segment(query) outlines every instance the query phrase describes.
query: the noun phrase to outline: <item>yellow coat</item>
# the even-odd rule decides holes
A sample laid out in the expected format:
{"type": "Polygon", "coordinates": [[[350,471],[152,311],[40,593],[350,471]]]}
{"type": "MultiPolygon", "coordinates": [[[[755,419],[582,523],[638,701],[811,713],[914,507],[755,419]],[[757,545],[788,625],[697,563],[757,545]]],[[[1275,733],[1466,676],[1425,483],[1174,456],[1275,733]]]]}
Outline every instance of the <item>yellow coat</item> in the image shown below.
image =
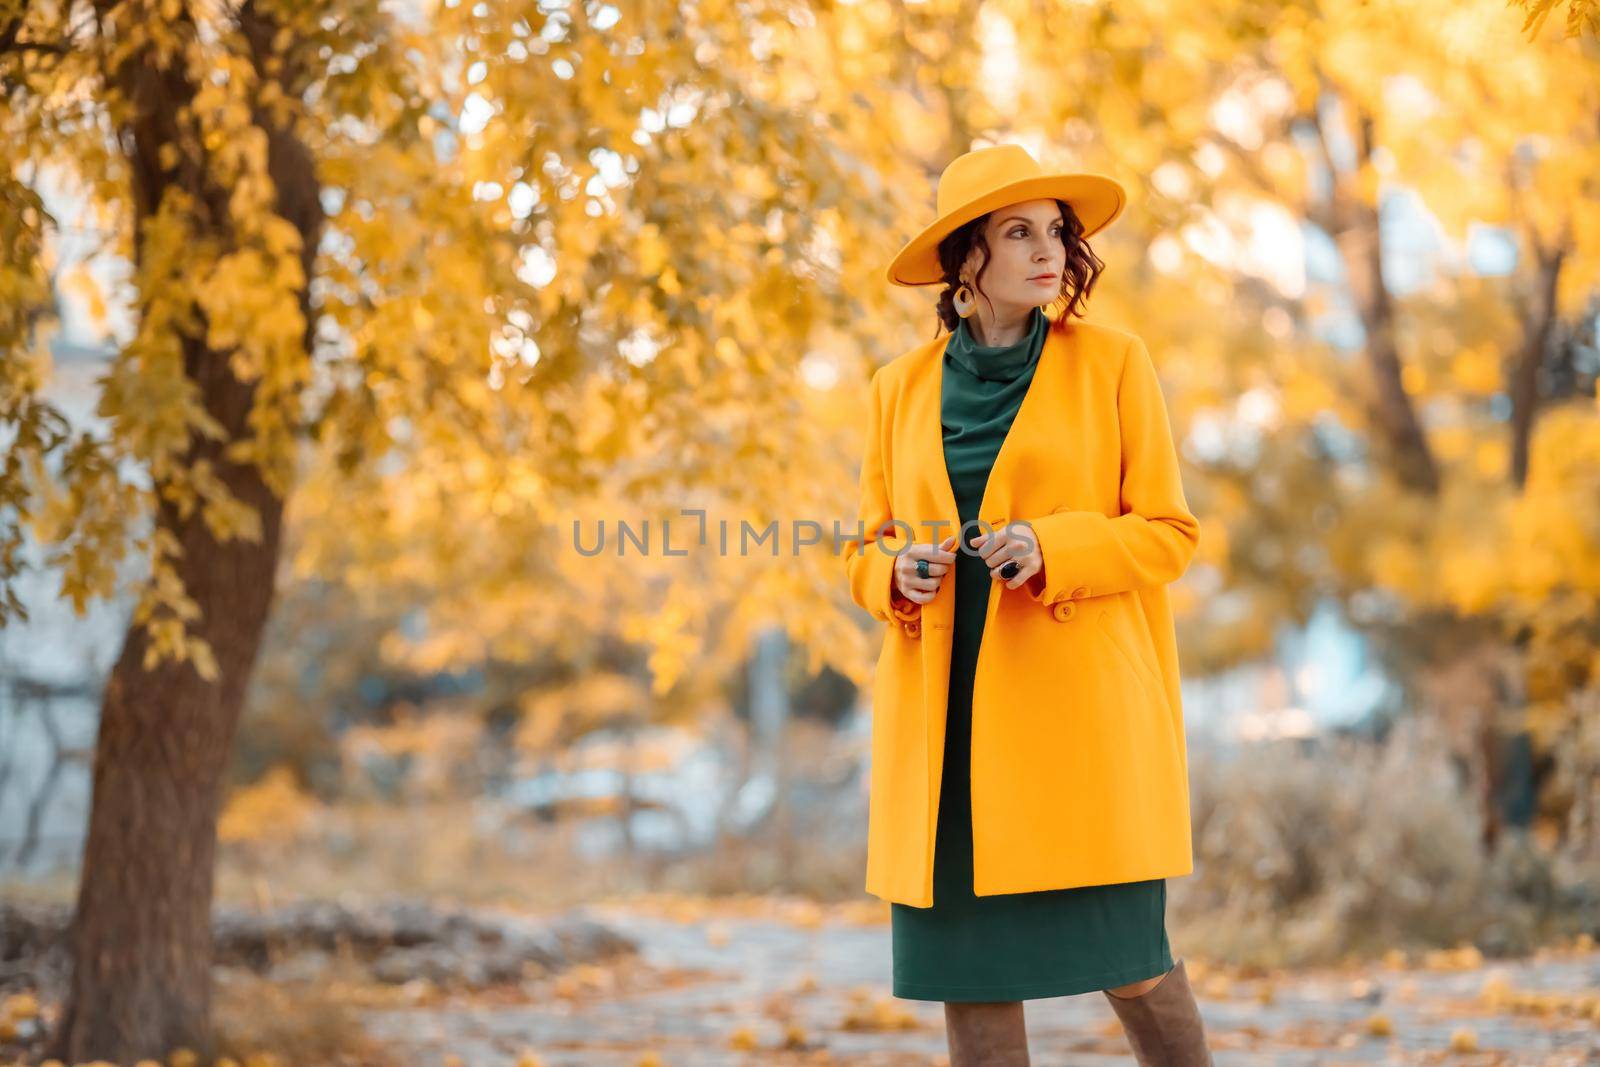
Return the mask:
{"type": "MultiPolygon", "coordinates": [[[[980,896],[1186,875],[1193,870],[1187,762],[1174,628],[1166,586],[1184,573],[1198,545],[1198,523],[1187,507],[1162,393],[1147,346],[1130,332],[1061,315],[1049,330],[1034,376],[989,476],[978,516],[997,529],[1016,518],[1030,521],[1044,561],[1044,575],[1014,590],[994,580],[976,671],[972,711],[971,776],[975,893],[980,896]]],[[[872,376],[860,485],[858,526],[845,528],[837,541],[853,600],[886,625],[874,677],[866,892],[918,908],[932,906],[933,864],[954,618],[954,570],[948,571],[933,602],[900,608],[890,602],[894,551],[912,541],[937,543],[958,530],[960,516],[944,462],[940,406],[945,334],[890,360],[872,376]]]]}

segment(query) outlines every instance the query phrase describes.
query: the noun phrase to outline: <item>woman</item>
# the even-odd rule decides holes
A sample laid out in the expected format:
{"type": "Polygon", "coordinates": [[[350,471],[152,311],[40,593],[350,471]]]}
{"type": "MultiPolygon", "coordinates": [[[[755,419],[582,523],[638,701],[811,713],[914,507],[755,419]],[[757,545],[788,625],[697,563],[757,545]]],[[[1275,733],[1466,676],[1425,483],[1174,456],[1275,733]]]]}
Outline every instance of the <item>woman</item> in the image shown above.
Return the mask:
{"type": "Polygon", "coordinates": [[[1198,542],[1198,524],[1185,503],[1160,388],[1143,342],[1124,331],[1072,319],[1104,267],[1084,240],[1118,217],[1126,200],[1120,183],[1093,174],[1046,174],[1020,146],[1004,145],[968,152],[948,165],[937,186],[937,217],[899,251],[886,272],[894,285],[943,285],[936,312],[947,331],[875,372],[861,479],[860,524],[846,562],[852,597],[888,625],[875,676],[867,890],[891,902],[894,996],[944,1002],[952,1067],[1029,1065],[1022,1001],[1098,990],[1106,994],[1141,1064],[1210,1065],[1201,1018],[1181,960],[1174,963],[1165,931],[1166,878],[1192,871],[1186,759],[1167,584],[1184,571],[1198,542]],[[1064,304],[1055,318],[1042,305],[1064,304]]]}

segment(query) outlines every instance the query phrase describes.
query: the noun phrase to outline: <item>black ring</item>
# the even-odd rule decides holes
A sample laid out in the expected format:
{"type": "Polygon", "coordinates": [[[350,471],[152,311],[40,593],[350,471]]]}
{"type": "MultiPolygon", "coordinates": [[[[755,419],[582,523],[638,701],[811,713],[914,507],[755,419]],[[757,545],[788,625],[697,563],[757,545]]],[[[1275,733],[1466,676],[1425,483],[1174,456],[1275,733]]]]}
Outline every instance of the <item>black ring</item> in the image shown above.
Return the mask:
{"type": "Polygon", "coordinates": [[[1015,560],[1009,560],[1000,568],[999,572],[1002,577],[1008,580],[1014,577],[1018,572],[1020,568],[1018,564],[1015,560]]]}
{"type": "Polygon", "coordinates": [[[919,578],[928,578],[931,576],[929,570],[929,562],[926,558],[917,559],[917,574],[919,578]]]}

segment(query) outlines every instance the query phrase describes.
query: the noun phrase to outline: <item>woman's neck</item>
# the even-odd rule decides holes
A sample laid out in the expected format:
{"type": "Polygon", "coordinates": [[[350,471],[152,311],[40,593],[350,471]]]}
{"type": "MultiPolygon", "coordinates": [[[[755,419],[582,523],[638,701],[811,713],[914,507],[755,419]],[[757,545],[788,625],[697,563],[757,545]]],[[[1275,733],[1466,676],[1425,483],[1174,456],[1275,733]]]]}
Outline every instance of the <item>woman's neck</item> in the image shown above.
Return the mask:
{"type": "Polygon", "coordinates": [[[1031,323],[1034,308],[1030,306],[1010,313],[1000,311],[988,316],[982,308],[967,319],[968,330],[979,345],[985,347],[997,347],[1014,345],[1024,337],[1031,323]]]}

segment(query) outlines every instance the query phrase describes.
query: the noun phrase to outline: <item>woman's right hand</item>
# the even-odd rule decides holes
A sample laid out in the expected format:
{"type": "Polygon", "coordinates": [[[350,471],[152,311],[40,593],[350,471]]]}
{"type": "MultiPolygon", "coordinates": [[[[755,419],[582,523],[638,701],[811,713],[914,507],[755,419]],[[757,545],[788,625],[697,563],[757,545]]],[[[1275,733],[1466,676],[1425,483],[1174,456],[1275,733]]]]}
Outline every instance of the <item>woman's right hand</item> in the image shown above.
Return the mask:
{"type": "Polygon", "coordinates": [[[957,543],[957,536],[953,533],[937,546],[930,543],[914,543],[895,557],[894,569],[895,595],[905,600],[924,605],[930,602],[937,593],[942,578],[955,562],[956,556],[952,550],[957,543]],[[929,578],[918,577],[917,561],[921,559],[928,559],[929,578]]]}

